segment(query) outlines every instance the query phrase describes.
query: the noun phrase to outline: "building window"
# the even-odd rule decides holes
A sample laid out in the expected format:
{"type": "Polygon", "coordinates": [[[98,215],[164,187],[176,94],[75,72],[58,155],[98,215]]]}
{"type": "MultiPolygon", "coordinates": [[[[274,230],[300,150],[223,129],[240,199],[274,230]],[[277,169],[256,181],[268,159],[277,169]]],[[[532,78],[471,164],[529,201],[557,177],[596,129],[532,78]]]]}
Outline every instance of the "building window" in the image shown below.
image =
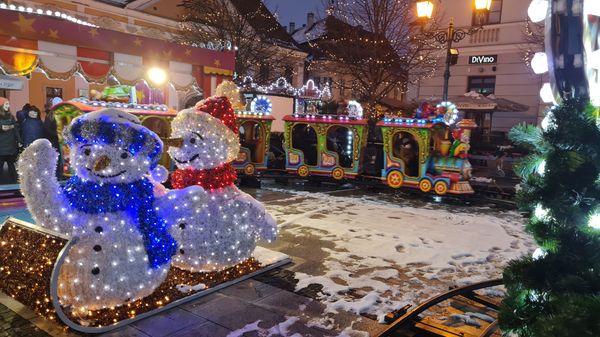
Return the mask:
{"type": "Polygon", "coordinates": [[[340,87],[340,96],[343,97],[344,97],[345,93],[345,80],[343,79],[341,79],[339,83],[340,84],[339,89],[340,87]]]}
{"type": "Polygon", "coordinates": [[[62,99],[63,97],[63,88],[57,87],[46,87],[46,89],[45,102],[46,106],[50,106],[53,99],[53,98],[57,97],[62,99]]]}
{"type": "MultiPolygon", "coordinates": [[[[481,24],[485,25],[492,24],[498,24],[501,22],[502,4],[502,0],[492,0],[492,3],[489,12],[483,16],[481,24]]],[[[479,17],[475,10],[473,10],[472,23],[475,26],[480,24],[479,17]]]]}
{"type": "Polygon", "coordinates": [[[496,76],[475,76],[468,78],[468,85],[467,92],[473,91],[481,94],[486,96],[492,94],[494,94],[495,90],[495,86],[496,76]]]}

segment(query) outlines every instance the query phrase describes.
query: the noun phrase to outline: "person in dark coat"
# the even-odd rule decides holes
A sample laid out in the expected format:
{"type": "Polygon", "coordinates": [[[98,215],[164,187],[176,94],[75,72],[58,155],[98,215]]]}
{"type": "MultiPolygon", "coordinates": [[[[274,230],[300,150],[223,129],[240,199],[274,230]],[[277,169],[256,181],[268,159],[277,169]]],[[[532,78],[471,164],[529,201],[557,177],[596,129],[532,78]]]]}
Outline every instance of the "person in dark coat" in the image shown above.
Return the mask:
{"type": "Polygon", "coordinates": [[[59,155],[56,172],[57,179],[60,180],[63,178],[62,171],[62,154],[60,150],[60,146],[58,137],[57,124],[54,111],[50,110],[50,106],[48,103],[46,106],[46,113],[45,118],[43,123],[44,137],[49,140],[53,148],[55,148],[59,155]]]}
{"type": "Polygon", "coordinates": [[[40,110],[33,105],[26,115],[24,120],[21,124],[21,137],[23,141],[24,146],[26,147],[37,139],[44,138],[44,132],[43,123],[41,119],[41,114],[40,110]]]}
{"type": "Polygon", "coordinates": [[[18,124],[21,125],[25,119],[26,116],[31,109],[31,105],[28,103],[26,103],[22,108],[21,110],[17,111],[16,115],[16,119],[18,124]]]}
{"type": "Polygon", "coordinates": [[[9,183],[17,183],[17,174],[15,166],[21,142],[19,131],[16,120],[10,113],[9,108],[10,108],[9,101],[5,98],[0,97],[0,178],[3,174],[4,170],[4,164],[6,163],[8,167],[9,183]]]}

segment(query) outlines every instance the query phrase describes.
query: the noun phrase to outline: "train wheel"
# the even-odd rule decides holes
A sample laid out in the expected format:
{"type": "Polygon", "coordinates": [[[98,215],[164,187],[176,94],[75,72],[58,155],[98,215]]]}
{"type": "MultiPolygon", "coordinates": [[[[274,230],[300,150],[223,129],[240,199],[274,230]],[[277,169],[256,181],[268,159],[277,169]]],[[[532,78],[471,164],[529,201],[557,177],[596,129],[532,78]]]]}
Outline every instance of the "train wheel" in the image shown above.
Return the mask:
{"type": "Polygon", "coordinates": [[[332,177],[336,180],[340,180],[344,178],[344,171],[343,169],[338,167],[339,168],[335,168],[332,172],[332,177]]]}
{"type": "Polygon", "coordinates": [[[310,172],[309,168],[305,165],[301,165],[297,170],[297,174],[301,177],[306,177],[308,176],[310,172]]]}
{"type": "Polygon", "coordinates": [[[388,174],[387,178],[387,182],[390,187],[394,188],[398,188],[402,186],[404,178],[402,173],[398,171],[393,171],[388,174]]]}
{"type": "Polygon", "coordinates": [[[447,193],[448,189],[448,185],[443,181],[439,181],[434,185],[434,189],[437,195],[444,195],[447,193]]]}
{"type": "Polygon", "coordinates": [[[426,179],[422,179],[419,184],[419,187],[422,192],[426,193],[430,192],[432,188],[432,184],[430,180],[426,179]]]}
{"type": "Polygon", "coordinates": [[[253,164],[249,164],[244,167],[244,174],[247,175],[253,175],[255,171],[255,166],[253,164]]]}

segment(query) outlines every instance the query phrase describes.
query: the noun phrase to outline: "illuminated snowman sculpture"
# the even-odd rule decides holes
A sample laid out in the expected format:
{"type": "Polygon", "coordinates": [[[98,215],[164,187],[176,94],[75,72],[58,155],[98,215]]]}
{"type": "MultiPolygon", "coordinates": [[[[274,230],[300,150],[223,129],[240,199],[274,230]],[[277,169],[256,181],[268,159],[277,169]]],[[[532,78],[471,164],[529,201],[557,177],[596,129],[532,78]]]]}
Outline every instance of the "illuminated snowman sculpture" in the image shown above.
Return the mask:
{"type": "Polygon", "coordinates": [[[181,142],[179,147],[171,146],[168,152],[178,167],[171,177],[171,182],[174,188],[182,188],[195,185],[202,186],[208,193],[208,207],[194,219],[171,227],[170,232],[180,245],[173,264],[180,268],[192,271],[214,271],[233,266],[249,258],[256,246],[256,240],[261,239],[271,241],[276,239],[276,222],[272,216],[267,213],[263,205],[247,194],[239,190],[234,184],[236,172],[231,163],[236,157],[240,148],[237,132],[236,118],[228,98],[215,96],[201,102],[194,108],[180,111],[172,123],[172,136],[181,142]]]}
{"type": "Polygon", "coordinates": [[[206,193],[199,186],[183,190],[167,191],[160,185],[147,178],[147,173],[156,168],[162,152],[162,143],[156,134],[142,126],[136,116],[118,110],[106,109],[83,115],[73,120],[64,133],[66,143],[71,147],[71,160],[76,174],[62,187],[54,176],[58,155],[46,139],[38,140],[27,147],[20,157],[18,166],[22,193],[37,224],[77,239],[60,270],[58,282],[58,295],[63,306],[70,306],[78,312],[116,306],[150,295],[165,279],[178,244],[168,232],[168,225],[186,220],[190,208],[200,212],[206,200],[206,193]]]}

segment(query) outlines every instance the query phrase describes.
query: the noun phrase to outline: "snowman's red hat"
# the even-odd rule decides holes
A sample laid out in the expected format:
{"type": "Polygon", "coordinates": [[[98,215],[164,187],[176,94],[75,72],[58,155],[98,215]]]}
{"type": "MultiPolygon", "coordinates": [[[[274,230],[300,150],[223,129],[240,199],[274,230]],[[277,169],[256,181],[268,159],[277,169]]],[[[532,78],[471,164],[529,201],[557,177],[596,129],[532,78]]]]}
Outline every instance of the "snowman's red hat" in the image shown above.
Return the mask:
{"type": "Polygon", "coordinates": [[[233,109],[232,105],[230,101],[227,97],[223,96],[213,96],[201,101],[195,106],[196,110],[204,112],[209,114],[214,117],[218,119],[230,129],[235,133],[238,134],[239,129],[238,128],[236,115],[233,109]]]}

